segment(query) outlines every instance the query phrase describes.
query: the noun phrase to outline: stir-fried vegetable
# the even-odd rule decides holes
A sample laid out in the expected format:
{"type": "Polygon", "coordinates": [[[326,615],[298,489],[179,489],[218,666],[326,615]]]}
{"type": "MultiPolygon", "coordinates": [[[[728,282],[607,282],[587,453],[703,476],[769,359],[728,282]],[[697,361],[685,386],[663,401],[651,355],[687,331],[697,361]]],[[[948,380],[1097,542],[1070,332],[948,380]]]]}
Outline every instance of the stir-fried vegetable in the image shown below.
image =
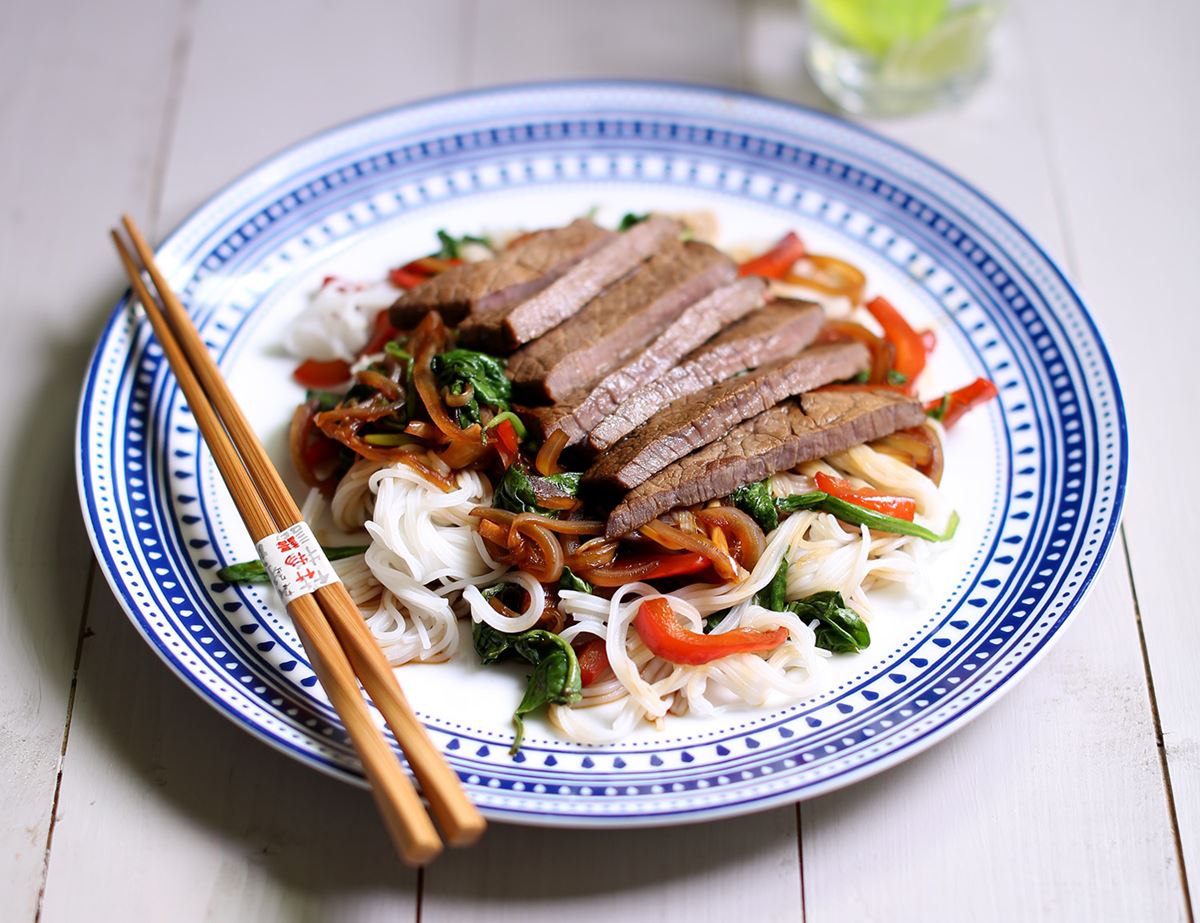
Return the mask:
{"type": "Polygon", "coordinates": [[[563,573],[560,579],[559,585],[560,589],[569,590],[587,593],[592,593],[593,589],[592,585],[572,572],[569,567],[564,567],[563,573]]]}
{"type": "Polygon", "coordinates": [[[770,532],[778,526],[778,513],[766,479],[736,488],[729,497],[736,507],[751,516],[765,532],[770,532]]]}
{"type": "Polygon", "coordinates": [[[784,611],[786,604],[787,580],[789,564],[785,555],[781,560],[778,568],[770,583],[753,596],[753,604],[775,611],[784,611]]]}
{"type": "MultiPolygon", "coordinates": [[[[255,559],[225,566],[216,572],[218,579],[228,583],[249,583],[254,584],[269,583],[270,579],[261,560],[255,559]]],[[[329,561],[335,561],[363,554],[368,550],[368,546],[321,546],[329,561]]]]}
{"type": "Polygon", "coordinates": [[[351,377],[350,364],[343,360],[338,359],[325,361],[307,359],[298,366],[293,373],[294,380],[308,389],[325,389],[339,386],[348,382],[351,377]]]}
{"type": "Polygon", "coordinates": [[[870,632],[858,613],[846,605],[840,593],[835,591],[822,591],[800,600],[789,603],[786,608],[797,615],[808,625],[815,619],[819,624],[814,628],[817,647],[836,653],[859,652],[870,645],[870,632]]]}
{"type": "Polygon", "coordinates": [[[766,252],[742,264],[739,268],[739,276],[755,275],[770,279],[782,279],[790,270],[794,263],[806,254],[804,244],[795,232],[789,232],[785,236],[766,252]]]}
{"type": "Polygon", "coordinates": [[[555,519],[559,511],[541,505],[540,501],[555,497],[573,497],[577,494],[581,472],[570,472],[544,477],[527,472],[517,465],[512,465],[507,470],[493,496],[493,506],[516,513],[539,513],[555,519]]]}
{"type": "Polygon", "coordinates": [[[951,427],[968,411],[984,404],[996,397],[998,392],[994,383],[987,379],[979,378],[967,386],[948,393],[941,398],[928,402],[925,406],[926,414],[932,418],[941,421],[947,429],[951,427]]]}
{"type": "Polygon", "coordinates": [[[892,368],[898,380],[889,380],[890,384],[906,385],[910,393],[914,389],[916,380],[926,365],[927,356],[924,338],[910,326],[901,313],[886,299],[880,296],[869,301],[866,308],[884,329],[884,338],[895,348],[895,358],[892,368]]]}
{"type": "Polygon", "coordinates": [[[496,444],[504,467],[508,469],[519,455],[520,437],[524,435],[524,426],[512,411],[507,411],[494,417],[485,428],[485,434],[494,431],[496,444]]]}
{"type": "Polygon", "coordinates": [[[435,255],[436,258],[446,260],[458,260],[462,258],[465,245],[470,244],[478,244],[493,250],[491,239],[485,237],[466,234],[455,237],[440,228],[436,233],[440,244],[440,248],[435,255]]]}
{"type": "Polygon", "coordinates": [[[667,598],[658,597],[642,602],[632,624],[647,647],[657,656],[674,663],[688,665],[702,665],[732,654],[769,651],[778,647],[788,639],[788,631],[783,627],[767,632],[750,629],[735,629],[717,634],[700,634],[686,629],[678,621],[667,598]]]}
{"type": "Polygon", "coordinates": [[[916,501],[908,497],[888,495],[880,491],[868,488],[855,489],[846,480],[817,471],[815,479],[818,488],[831,496],[861,507],[911,522],[916,514],[916,501]]]}
{"type": "Polygon", "coordinates": [[[474,647],[483,664],[488,665],[504,660],[520,657],[532,664],[534,669],[528,680],[526,691],[513,716],[515,738],[509,753],[515,754],[520,750],[524,731],[524,717],[549,704],[572,705],[580,700],[582,683],[579,662],[573,648],[557,634],[541,629],[533,629],[517,634],[505,634],[480,621],[473,628],[474,647]]]}
{"type": "Polygon", "coordinates": [[[811,254],[806,256],[802,272],[790,272],[784,276],[784,281],[818,291],[828,295],[846,297],[853,305],[861,302],[866,283],[865,275],[854,265],[835,257],[824,255],[811,254]]]}
{"type": "Polygon", "coordinates": [[[648,213],[638,213],[628,212],[621,218],[617,230],[623,232],[636,225],[645,221],[650,217],[648,213]]]}
{"type": "Polygon", "coordinates": [[[576,650],[577,658],[580,666],[581,686],[585,688],[591,685],[606,672],[611,668],[607,655],[605,639],[597,637],[592,639],[576,650]]]}
{"type": "Polygon", "coordinates": [[[950,541],[957,529],[959,519],[957,513],[953,513],[945,531],[940,535],[925,527],[912,522],[872,510],[833,496],[826,492],[820,490],[782,498],[776,501],[780,513],[790,513],[802,510],[816,510],[829,513],[846,523],[854,525],[866,525],[873,530],[897,534],[909,535],[936,542],[950,541]]]}
{"type": "Polygon", "coordinates": [[[464,429],[481,422],[480,413],[481,405],[491,406],[496,412],[509,411],[512,392],[511,383],[505,374],[504,361],[485,353],[463,349],[456,349],[433,356],[431,367],[438,384],[445,392],[446,403],[452,407],[459,426],[464,429]]]}

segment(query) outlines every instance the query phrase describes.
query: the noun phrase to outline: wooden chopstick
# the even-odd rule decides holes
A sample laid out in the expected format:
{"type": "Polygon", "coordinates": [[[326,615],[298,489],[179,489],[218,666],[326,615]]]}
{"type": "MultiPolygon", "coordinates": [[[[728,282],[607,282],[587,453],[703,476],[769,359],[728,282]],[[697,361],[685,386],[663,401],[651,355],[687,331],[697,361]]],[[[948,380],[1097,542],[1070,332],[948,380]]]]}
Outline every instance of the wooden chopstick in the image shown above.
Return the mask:
{"type": "MultiPolygon", "coordinates": [[[[486,822],[464,792],[457,777],[433,743],[405,697],[388,662],[342,583],[338,582],[317,590],[317,598],[355,671],[401,745],[435,817],[450,845],[461,846],[475,842],[486,828],[486,822]]],[[[245,463],[280,530],[302,520],[301,514],[280,476],[229,389],[185,309],[158,270],[151,250],[135,223],[127,214],[121,220],[163,301],[163,311],[174,334],[245,463]]]]}
{"type": "MultiPolygon", "coordinates": [[[[358,688],[353,670],[314,596],[305,594],[287,605],[314,669],[344,724],[361,760],[383,818],[402,858],[411,864],[423,864],[441,852],[441,842],[412,785],[370,715],[358,688]]],[[[113,238],[136,294],[142,302],[156,334],[239,511],[255,543],[279,530],[279,525],[262,500],[238,452],[230,440],[166,320],[146,286],[128,251],[114,230],[113,238]]]]}

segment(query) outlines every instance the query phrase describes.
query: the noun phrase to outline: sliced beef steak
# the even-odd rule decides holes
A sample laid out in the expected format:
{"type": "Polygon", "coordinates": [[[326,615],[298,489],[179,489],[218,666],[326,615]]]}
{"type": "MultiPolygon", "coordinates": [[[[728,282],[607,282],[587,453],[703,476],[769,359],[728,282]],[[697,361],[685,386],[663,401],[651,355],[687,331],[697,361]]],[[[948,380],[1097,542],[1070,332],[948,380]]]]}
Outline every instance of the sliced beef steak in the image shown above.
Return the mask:
{"type": "Polygon", "coordinates": [[[784,399],[835,381],[851,377],[870,366],[870,353],[860,343],[840,343],[811,347],[792,359],[779,360],[761,367],[746,375],[728,379],[707,390],[676,401],[643,424],[603,454],[585,475],[583,481],[589,488],[611,493],[636,487],[669,464],[726,435],[736,425],[761,413],[784,399]]]}
{"type": "Polygon", "coordinates": [[[618,408],[623,401],[640,388],[673,367],[682,358],[719,332],[747,315],[760,305],[767,284],[759,277],[747,277],[720,288],[690,306],[648,346],[622,367],[608,374],[590,390],[581,390],[568,396],[552,407],[538,409],[534,414],[545,436],[560,428],[567,433],[569,446],[581,441],[593,427],[618,408]]]}
{"type": "Polygon", "coordinates": [[[577,313],[605,289],[632,271],[669,241],[677,239],[681,231],[680,223],[662,216],[654,216],[610,239],[591,255],[580,261],[545,288],[523,301],[468,316],[458,328],[460,345],[494,352],[508,352],[546,333],[577,313]]]}
{"type": "Polygon", "coordinates": [[[672,508],[689,506],[727,495],[736,488],[807,461],[816,459],[921,423],[925,416],[920,402],[894,391],[816,391],[782,403],[736,426],[723,438],[675,462],[629,492],[608,518],[606,533],[610,539],[628,533],[672,508]]]}
{"type": "Polygon", "coordinates": [[[810,343],[817,333],[823,320],[823,310],[815,304],[779,299],[735,324],[685,358],[681,363],[634,392],[590,431],[588,441],[593,450],[599,452],[609,448],[659,411],[679,399],[702,391],[746,369],[796,355],[810,343]]]}
{"type": "Polygon", "coordinates": [[[558,400],[592,384],[645,348],[646,344],[679,316],[689,305],[736,276],[736,265],[726,256],[706,243],[669,241],[646,262],[592,300],[580,312],[510,356],[507,367],[519,397],[529,401],[558,400]]]}
{"type": "Polygon", "coordinates": [[[448,324],[457,324],[470,314],[501,309],[533,295],[559,278],[572,267],[616,236],[613,232],[600,227],[588,219],[581,217],[565,227],[538,231],[517,245],[490,259],[456,266],[403,293],[390,308],[390,318],[393,325],[402,330],[412,327],[429,311],[438,310],[448,324]]]}

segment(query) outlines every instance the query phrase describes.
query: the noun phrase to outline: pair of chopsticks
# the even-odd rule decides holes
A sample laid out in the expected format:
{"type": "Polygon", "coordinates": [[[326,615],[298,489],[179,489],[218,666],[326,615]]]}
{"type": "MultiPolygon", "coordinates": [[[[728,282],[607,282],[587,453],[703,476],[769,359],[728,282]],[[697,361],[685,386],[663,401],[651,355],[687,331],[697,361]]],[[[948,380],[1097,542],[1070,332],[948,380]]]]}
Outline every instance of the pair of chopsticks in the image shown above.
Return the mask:
{"type": "MultiPolygon", "coordinates": [[[[440,853],[443,844],[413,785],[371,716],[358,684],[359,680],[395,735],[449,844],[456,846],[471,845],[482,833],[486,824],[408,704],[383,653],[375,641],[343,584],[338,580],[292,600],[287,606],[316,675],[349,733],[385,824],[404,862],[422,865],[440,853]]],[[[125,215],[121,221],[161,300],[161,307],[149,290],[137,263],[115,228],[111,233],[127,274],[243,520],[256,544],[302,521],[301,514],[230,391],[185,309],[158,270],[151,250],[133,220],[125,215]]]]}

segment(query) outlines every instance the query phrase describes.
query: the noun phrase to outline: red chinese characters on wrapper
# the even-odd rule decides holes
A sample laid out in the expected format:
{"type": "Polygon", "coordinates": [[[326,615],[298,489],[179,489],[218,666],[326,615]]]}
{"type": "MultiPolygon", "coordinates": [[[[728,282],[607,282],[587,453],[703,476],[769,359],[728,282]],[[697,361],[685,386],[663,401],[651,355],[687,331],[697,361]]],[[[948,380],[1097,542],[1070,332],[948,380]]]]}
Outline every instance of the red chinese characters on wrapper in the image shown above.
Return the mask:
{"type": "Polygon", "coordinates": [[[285,530],[266,537],[256,545],[257,550],[271,581],[286,603],[336,581],[338,577],[306,522],[299,522],[285,530]]]}

